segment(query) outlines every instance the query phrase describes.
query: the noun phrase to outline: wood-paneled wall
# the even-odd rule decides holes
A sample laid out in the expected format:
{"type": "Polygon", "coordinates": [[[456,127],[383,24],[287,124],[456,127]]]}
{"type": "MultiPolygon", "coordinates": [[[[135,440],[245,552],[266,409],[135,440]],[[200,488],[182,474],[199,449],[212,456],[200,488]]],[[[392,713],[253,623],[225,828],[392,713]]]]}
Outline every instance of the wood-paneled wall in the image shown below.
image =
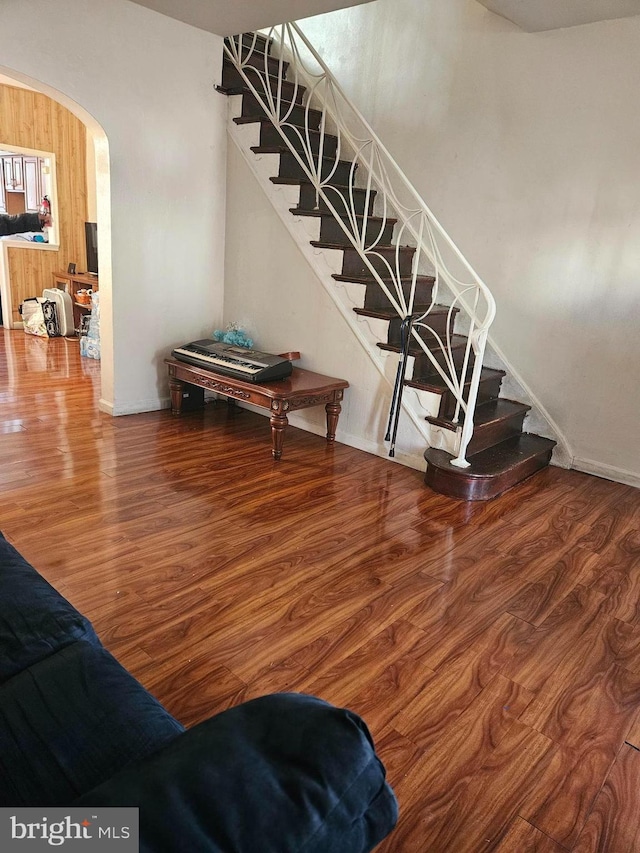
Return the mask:
{"type": "MultiPolygon", "coordinates": [[[[86,267],[84,225],[87,218],[86,157],[86,129],[83,123],[67,109],[47,96],[30,90],[0,85],[0,145],[9,148],[13,146],[54,153],[56,158],[57,195],[58,205],[52,212],[58,223],[60,247],[57,252],[38,249],[35,245],[24,248],[8,248],[8,262],[12,296],[11,315],[14,322],[20,322],[19,305],[25,298],[41,294],[44,288],[52,286],[52,272],[66,270],[68,262],[75,262],[80,270],[86,267]]],[[[5,313],[9,314],[9,306],[4,306],[5,313]]]]}

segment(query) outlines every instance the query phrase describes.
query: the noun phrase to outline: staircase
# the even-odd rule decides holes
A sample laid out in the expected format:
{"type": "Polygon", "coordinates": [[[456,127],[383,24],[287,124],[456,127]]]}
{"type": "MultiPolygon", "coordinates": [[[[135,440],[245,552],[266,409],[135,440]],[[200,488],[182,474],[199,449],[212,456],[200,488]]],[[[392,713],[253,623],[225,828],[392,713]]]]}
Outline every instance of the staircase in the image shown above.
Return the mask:
{"type": "MultiPolygon", "coordinates": [[[[338,136],[326,132],[326,115],[322,109],[310,108],[298,78],[287,80],[289,64],[272,53],[272,39],[248,34],[227,41],[220,91],[227,95],[241,95],[241,112],[232,119],[235,124],[259,127],[258,143],[250,146],[254,155],[274,154],[278,157],[277,173],[270,176],[271,184],[295,187],[298,200],[289,213],[315,222],[319,228],[317,238],[309,241],[314,248],[342,252],[341,268],[332,279],[362,288],[365,294],[353,314],[381,321],[387,337],[375,344],[380,352],[401,354],[401,314],[393,292],[401,291],[419,328],[422,343],[412,337],[408,346],[407,371],[401,383],[431,401],[425,422],[433,444],[423,453],[427,464],[424,482],[433,490],[462,500],[485,500],[498,495],[548,465],[556,441],[522,431],[530,405],[499,397],[505,370],[482,366],[477,375],[472,437],[466,449],[466,468],[452,464],[464,425],[466,403],[469,399],[475,350],[468,336],[455,331],[461,304],[454,299],[441,302],[433,299],[440,294],[437,274],[416,273],[421,262],[413,245],[393,241],[397,220],[388,216],[386,200],[382,216],[375,213],[378,191],[366,180],[357,187],[359,163],[341,157],[345,148],[338,136]],[[299,160],[308,158],[311,151],[324,194],[320,194],[299,160]],[[447,378],[447,370],[461,370],[460,399],[447,378]],[[282,134],[269,116],[269,106],[273,116],[280,116],[282,134]]],[[[408,232],[403,226],[401,239],[405,240],[408,232]]]]}

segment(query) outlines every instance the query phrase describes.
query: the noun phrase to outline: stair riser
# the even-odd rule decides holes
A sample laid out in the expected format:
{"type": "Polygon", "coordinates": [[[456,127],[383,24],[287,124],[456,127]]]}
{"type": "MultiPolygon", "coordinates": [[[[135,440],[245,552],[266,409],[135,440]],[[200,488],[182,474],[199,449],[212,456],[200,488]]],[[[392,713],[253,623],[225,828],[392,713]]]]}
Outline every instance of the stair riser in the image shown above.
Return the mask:
{"type": "Polygon", "coordinates": [[[522,427],[526,413],[523,412],[511,418],[509,418],[490,424],[480,426],[475,428],[472,439],[468,446],[467,452],[467,456],[477,453],[509,438],[513,437],[522,432],[522,427]]]}
{"type": "MultiPolygon", "coordinates": [[[[413,376],[414,380],[424,380],[434,373],[433,364],[425,354],[420,354],[416,359],[414,367],[413,376]]],[[[452,350],[452,355],[454,364],[457,370],[460,371],[464,362],[465,354],[465,348],[456,346],[452,350]]],[[[431,350],[433,356],[437,364],[446,372],[448,372],[446,357],[439,347],[431,350]]],[[[468,370],[471,371],[475,362],[475,356],[471,350],[468,359],[468,370]]],[[[444,343],[446,332],[444,328],[440,334],[444,343]]]]}
{"type": "MultiPolygon", "coordinates": [[[[478,390],[477,405],[486,402],[499,396],[501,381],[501,377],[491,377],[490,379],[480,382],[478,390]]],[[[456,405],[456,400],[453,394],[448,389],[442,396],[439,410],[438,417],[450,419],[454,416],[456,405]]],[[[464,395],[466,400],[468,391],[464,395]]]]}
{"type": "MultiPolygon", "coordinates": [[[[263,124],[261,128],[260,141],[260,146],[277,146],[286,144],[276,127],[271,124],[263,124]]],[[[291,142],[296,150],[301,151],[305,150],[307,143],[305,132],[301,130],[299,135],[292,127],[284,126],[282,129],[287,137],[291,142]],[[300,138],[301,134],[303,142],[300,138]]],[[[337,137],[328,135],[325,135],[323,142],[323,156],[335,156],[337,149],[337,137]]],[[[310,134],[309,141],[312,153],[317,155],[319,151],[321,137],[318,133],[310,134]]]]}
{"type": "MultiPolygon", "coordinates": [[[[400,346],[402,318],[397,317],[390,321],[388,333],[388,344],[400,346]]],[[[446,333],[446,325],[447,319],[446,315],[436,314],[431,317],[430,327],[437,335],[443,338],[446,333]]],[[[422,338],[429,346],[434,341],[433,337],[426,334],[423,329],[422,338]]],[[[420,372],[421,376],[427,375],[433,373],[433,369],[420,372]]],[[[427,355],[423,356],[418,356],[416,360],[423,358],[428,362],[427,355]]],[[[417,374],[414,368],[414,379],[417,374]]]]}
{"type": "MultiPolygon", "coordinates": [[[[338,222],[333,218],[323,217],[320,232],[320,240],[322,241],[349,244],[349,239],[342,229],[338,222]]],[[[384,244],[390,243],[392,239],[393,229],[393,223],[387,224],[382,228],[382,236],[380,239],[380,234],[381,222],[368,222],[366,232],[366,244],[370,245],[377,240],[384,244]]],[[[362,226],[362,222],[358,222],[358,227],[362,226]]]]}
{"type": "MultiPolygon", "coordinates": [[[[324,180],[328,179],[339,184],[347,183],[351,174],[351,163],[344,161],[339,161],[336,166],[335,161],[329,159],[322,162],[321,178],[324,180]]],[[[292,153],[285,152],[280,155],[280,161],[278,177],[285,178],[308,179],[308,177],[301,166],[297,161],[292,153]]]]}
{"type": "Polygon", "coordinates": [[[549,463],[551,456],[550,451],[541,455],[526,459],[522,464],[514,467],[500,476],[466,479],[458,473],[465,470],[451,466],[451,471],[444,471],[428,463],[425,474],[425,484],[430,488],[439,493],[462,500],[487,500],[496,497],[515,485],[546,467],[549,463]]]}
{"type": "MultiPolygon", "coordinates": [[[[238,70],[233,65],[225,63],[223,67],[222,82],[223,88],[234,89],[247,86],[246,82],[238,70]]],[[[282,97],[289,101],[294,100],[298,103],[302,103],[305,89],[302,87],[295,88],[294,84],[287,81],[283,81],[281,91],[282,97]]],[[[264,75],[251,68],[246,69],[247,76],[250,81],[260,93],[264,93],[264,75]]],[[[275,97],[277,94],[277,80],[271,77],[269,81],[271,91],[275,97]]]]}
{"type": "MultiPolygon", "coordinates": [[[[374,281],[370,284],[366,285],[366,289],[364,307],[369,310],[387,310],[394,307],[382,289],[377,282],[374,281]]],[[[431,299],[433,284],[424,282],[417,282],[415,293],[415,304],[429,304],[431,299]]],[[[411,282],[402,282],[402,289],[406,300],[410,298],[411,282]]],[[[389,289],[392,294],[395,295],[395,286],[391,285],[389,289]]]]}
{"type": "MultiPolygon", "coordinates": [[[[264,55],[265,52],[270,53],[271,49],[272,41],[259,34],[251,34],[247,33],[242,35],[241,45],[248,50],[244,51],[245,55],[253,46],[253,50],[264,55]]],[[[238,43],[238,35],[224,38],[225,44],[230,45],[232,41],[237,45],[238,43]]]]}
{"type": "MultiPolygon", "coordinates": [[[[308,115],[308,125],[311,130],[318,130],[321,119],[321,113],[315,110],[309,110],[308,113],[303,105],[295,105],[289,113],[290,104],[282,102],[279,114],[280,118],[286,117],[286,121],[291,124],[303,128],[308,115]]],[[[244,93],[242,100],[242,117],[249,117],[259,115],[263,115],[268,116],[266,112],[252,93],[244,93]]]]}
{"type": "MultiPolygon", "coordinates": [[[[359,276],[370,275],[370,271],[356,250],[345,247],[343,260],[342,275],[359,276]]],[[[375,271],[384,277],[389,277],[389,269],[378,255],[382,255],[394,271],[396,270],[396,249],[377,250],[378,254],[369,253],[368,258],[375,271]]],[[[399,255],[400,276],[410,276],[413,257],[415,253],[415,248],[401,248],[399,255]]]]}
{"type": "MultiPolygon", "coordinates": [[[[337,211],[351,210],[351,199],[348,188],[334,188],[326,187],[325,191],[329,199],[337,211]],[[346,209],[344,204],[340,199],[346,199],[346,209]]],[[[299,207],[306,209],[314,209],[316,205],[316,196],[314,188],[311,185],[307,184],[301,187],[299,207]]],[[[364,215],[365,204],[366,200],[366,190],[353,188],[353,206],[357,215],[364,215]]],[[[323,211],[329,211],[328,204],[320,197],[318,208],[323,211]]],[[[371,215],[375,198],[375,192],[372,192],[369,199],[369,208],[368,213],[371,215]]]]}
{"type": "MultiPolygon", "coordinates": [[[[241,56],[242,63],[246,67],[248,66],[256,69],[263,75],[265,71],[265,58],[263,49],[262,51],[257,45],[254,50],[249,53],[248,49],[243,50],[241,56]]],[[[267,56],[267,62],[268,74],[276,77],[280,75],[280,63],[278,57],[267,56]]],[[[286,79],[289,63],[283,61],[282,66],[282,77],[286,79]]],[[[224,64],[233,64],[229,57],[225,57],[224,64]]]]}

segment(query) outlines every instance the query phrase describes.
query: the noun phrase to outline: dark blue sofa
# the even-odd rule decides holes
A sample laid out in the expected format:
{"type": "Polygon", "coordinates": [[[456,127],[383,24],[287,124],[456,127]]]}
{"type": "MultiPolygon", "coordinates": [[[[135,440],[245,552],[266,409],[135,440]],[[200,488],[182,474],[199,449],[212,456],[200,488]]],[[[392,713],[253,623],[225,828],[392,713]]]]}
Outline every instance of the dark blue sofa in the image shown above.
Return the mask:
{"type": "Polygon", "coordinates": [[[364,722],[356,715],[304,694],[274,694],[239,705],[187,731],[102,646],[90,623],[42,578],[0,534],[0,806],[137,806],[140,810],[140,851],[208,851],[224,853],[361,853],[371,850],[392,830],[397,818],[397,804],[364,722]]]}

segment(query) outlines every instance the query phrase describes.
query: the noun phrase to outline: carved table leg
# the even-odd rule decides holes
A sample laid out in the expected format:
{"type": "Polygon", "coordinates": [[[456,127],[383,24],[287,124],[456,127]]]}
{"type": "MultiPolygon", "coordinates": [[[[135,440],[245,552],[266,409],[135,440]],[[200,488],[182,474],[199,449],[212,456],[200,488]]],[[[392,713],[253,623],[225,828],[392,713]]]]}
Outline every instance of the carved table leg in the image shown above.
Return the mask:
{"type": "Polygon", "coordinates": [[[339,417],[341,410],[340,400],[342,399],[342,394],[339,392],[336,396],[335,400],[327,403],[325,406],[327,426],[327,432],[326,436],[327,442],[331,443],[335,441],[335,436],[339,417]]]}
{"type": "Polygon", "coordinates": [[[288,422],[286,415],[276,410],[272,410],[270,418],[270,422],[272,431],[272,456],[277,460],[281,459],[284,435],[288,422]]]}
{"type": "Polygon", "coordinates": [[[171,401],[171,412],[175,415],[180,415],[182,407],[183,382],[172,377],[171,376],[169,381],[171,401]]]}

